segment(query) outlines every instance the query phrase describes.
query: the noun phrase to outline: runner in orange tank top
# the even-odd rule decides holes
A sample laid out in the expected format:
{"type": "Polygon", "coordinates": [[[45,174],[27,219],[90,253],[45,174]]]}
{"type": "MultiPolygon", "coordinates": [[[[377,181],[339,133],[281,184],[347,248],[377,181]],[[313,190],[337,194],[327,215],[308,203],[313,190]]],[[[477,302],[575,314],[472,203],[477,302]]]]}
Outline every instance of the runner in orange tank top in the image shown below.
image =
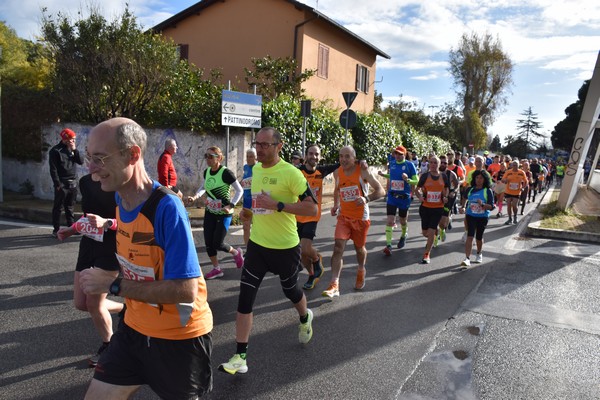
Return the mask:
{"type": "Polygon", "coordinates": [[[334,250],[331,261],[332,269],[332,277],[328,289],[323,292],[323,296],[331,298],[339,296],[339,279],[343,263],[343,255],[346,244],[349,239],[353,240],[357,258],[358,266],[355,289],[359,290],[364,288],[366,271],[365,266],[367,251],[365,246],[370,220],[368,202],[376,200],[384,196],[385,192],[378,180],[369,172],[356,164],[356,152],[351,146],[345,146],[340,150],[339,157],[341,167],[334,172],[334,176],[336,183],[334,194],[334,205],[331,211],[334,216],[340,211],[336,225],[334,250]],[[373,192],[369,194],[368,185],[373,187],[373,192]]]}

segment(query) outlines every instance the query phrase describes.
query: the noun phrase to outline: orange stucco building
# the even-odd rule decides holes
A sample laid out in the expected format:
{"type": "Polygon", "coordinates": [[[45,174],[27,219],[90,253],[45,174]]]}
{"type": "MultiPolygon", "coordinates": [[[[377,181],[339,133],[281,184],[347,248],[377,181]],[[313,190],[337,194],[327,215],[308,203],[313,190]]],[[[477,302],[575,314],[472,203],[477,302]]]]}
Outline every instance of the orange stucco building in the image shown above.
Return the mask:
{"type": "Polygon", "coordinates": [[[236,88],[246,88],[244,68],[252,67],[251,59],[269,56],[276,58],[292,57],[296,59],[301,70],[317,70],[316,74],[303,84],[307,97],[314,99],[330,100],[333,107],[340,109],[346,108],[341,92],[359,92],[351,108],[364,114],[373,110],[376,56],[391,57],[313,8],[293,0],[203,0],[155,26],[152,30],[171,38],[180,48],[181,57],[201,68],[222,70],[225,81],[230,80],[236,88]]]}

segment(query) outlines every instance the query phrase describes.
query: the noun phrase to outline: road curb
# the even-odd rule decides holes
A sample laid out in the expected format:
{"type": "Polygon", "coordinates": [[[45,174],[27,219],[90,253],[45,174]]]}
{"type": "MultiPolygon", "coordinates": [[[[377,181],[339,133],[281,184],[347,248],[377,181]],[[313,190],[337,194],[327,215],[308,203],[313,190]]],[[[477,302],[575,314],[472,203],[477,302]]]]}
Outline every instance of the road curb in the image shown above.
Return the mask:
{"type": "Polygon", "coordinates": [[[562,230],[541,227],[541,221],[536,221],[529,224],[527,228],[527,234],[531,236],[536,237],[573,241],[578,241],[594,243],[600,243],[600,234],[588,232],[582,232],[562,230]]]}

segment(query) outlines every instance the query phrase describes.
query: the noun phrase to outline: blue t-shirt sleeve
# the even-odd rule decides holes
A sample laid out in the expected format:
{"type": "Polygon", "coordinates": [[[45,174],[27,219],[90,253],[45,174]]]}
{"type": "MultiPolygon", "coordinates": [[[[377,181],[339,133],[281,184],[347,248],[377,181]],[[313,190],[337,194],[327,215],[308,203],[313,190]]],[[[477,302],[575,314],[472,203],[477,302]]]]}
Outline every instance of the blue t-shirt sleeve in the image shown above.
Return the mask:
{"type": "Polygon", "coordinates": [[[164,263],[164,279],[181,279],[196,278],[202,275],[200,268],[198,258],[189,223],[189,219],[182,202],[175,195],[166,195],[160,202],[156,210],[154,226],[155,238],[158,244],[164,251],[165,258],[164,263]]]}

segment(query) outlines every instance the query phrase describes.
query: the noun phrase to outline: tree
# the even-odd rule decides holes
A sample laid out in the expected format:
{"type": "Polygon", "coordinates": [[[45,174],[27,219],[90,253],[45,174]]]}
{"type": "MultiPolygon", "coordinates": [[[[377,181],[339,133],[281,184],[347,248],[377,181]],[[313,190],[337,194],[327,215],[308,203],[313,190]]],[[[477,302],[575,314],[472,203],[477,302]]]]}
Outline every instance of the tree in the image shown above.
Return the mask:
{"type": "Polygon", "coordinates": [[[509,135],[506,139],[506,145],[502,149],[502,154],[510,155],[514,158],[525,158],[527,153],[527,142],[523,139],[517,136],[509,135]]]}
{"type": "Polygon", "coordinates": [[[42,89],[48,87],[50,72],[52,68],[51,62],[47,57],[42,46],[27,40],[20,39],[14,30],[0,21],[0,45],[2,48],[2,56],[0,59],[0,75],[4,83],[14,84],[33,89],[42,89]]]}
{"type": "Polygon", "coordinates": [[[428,135],[439,137],[449,142],[453,148],[462,148],[463,144],[465,141],[465,122],[460,112],[451,104],[445,103],[431,119],[431,124],[425,132],[428,135]]]}
{"type": "Polygon", "coordinates": [[[298,64],[296,60],[290,57],[273,59],[270,55],[262,58],[252,58],[251,61],[253,65],[253,69],[244,68],[246,74],[245,79],[248,86],[251,90],[255,85],[258,94],[263,96],[263,101],[268,101],[274,99],[278,96],[284,94],[288,94],[296,98],[302,98],[304,91],[300,85],[315,74],[316,70],[305,70],[298,74],[298,64]]]}
{"type": "Polygon", "coordinates": [[[458,101],[462,106],[463,115],[466,122],[466,131],[465,144],[472,143],[475,137],[471,128],[478,126],[470,121],[471,116],[477,115],[484,130],[494,121],[495,117],[507,103],[507,95],[512,84],[513,62],[503,51],[499,38],[494,40],[488,32],[481,37],[475,33],[463,34],[457,48],[450,51],[449,56],[449,71],[454,79],[454,84],[457,90],[458,101]]]}
{"type": "Polygon", "coordinates": [[[571,150],[581,116],[585,100],[590,84],[590,80],[586,80],[578,91],[578,100],[574,103],[570,104],[565,110],[566,117],[556,125],[551,133],[551,141],[553,148],[558,149],[571,150]]]}
{"type": "Polygon", "coordinates": [[[424,132],[431,123],[430,119],[423,110],[418,108],[418,104],[414,102],[405,101],[401,93],[399,100],[390,102],[383,110],[381,113],[384,117],[388,118],[396,127],[402,131],[409,127],[413,128],[420,132],[424,132]]]}
{"type": "Polygon", "coordinates": [[[63,107],[64,119],[84,122],[98,122],[112,117],[121,116],[135,118],[144,111],[150,102],[158,96],[176,72],[179,64],[176,48],[172,42],[168,42],[160,35],[143,32],[132,13],[126,8],[123,14],[109,24],[98,10],[90,6],[90,17],[72,22],[69,18],[59,13],[55,21],[51,15],[42,14],[42,37],[55,61],[56,69],[53,77],[54,89],[59,104],[63,107]]]}
{"type": "Polygon", "coordinates": [[[489,150],[493,152],[497,152],[501,150],[501,141],[499,135],[495,135],[491,142],[490,147],[489,145],[489,150]]]}
{"type": "Polygon", "coordinates": [[[531,106],[520,114],[525,117],[522,119],[517,119],[517,132],[516,137],[521,138],[526,144],[526,154],[531,149],[535,148],[545,136],[538,131],[542,128],[542,124],[537,119],[537,114],[533,113],[531,106]]]}

